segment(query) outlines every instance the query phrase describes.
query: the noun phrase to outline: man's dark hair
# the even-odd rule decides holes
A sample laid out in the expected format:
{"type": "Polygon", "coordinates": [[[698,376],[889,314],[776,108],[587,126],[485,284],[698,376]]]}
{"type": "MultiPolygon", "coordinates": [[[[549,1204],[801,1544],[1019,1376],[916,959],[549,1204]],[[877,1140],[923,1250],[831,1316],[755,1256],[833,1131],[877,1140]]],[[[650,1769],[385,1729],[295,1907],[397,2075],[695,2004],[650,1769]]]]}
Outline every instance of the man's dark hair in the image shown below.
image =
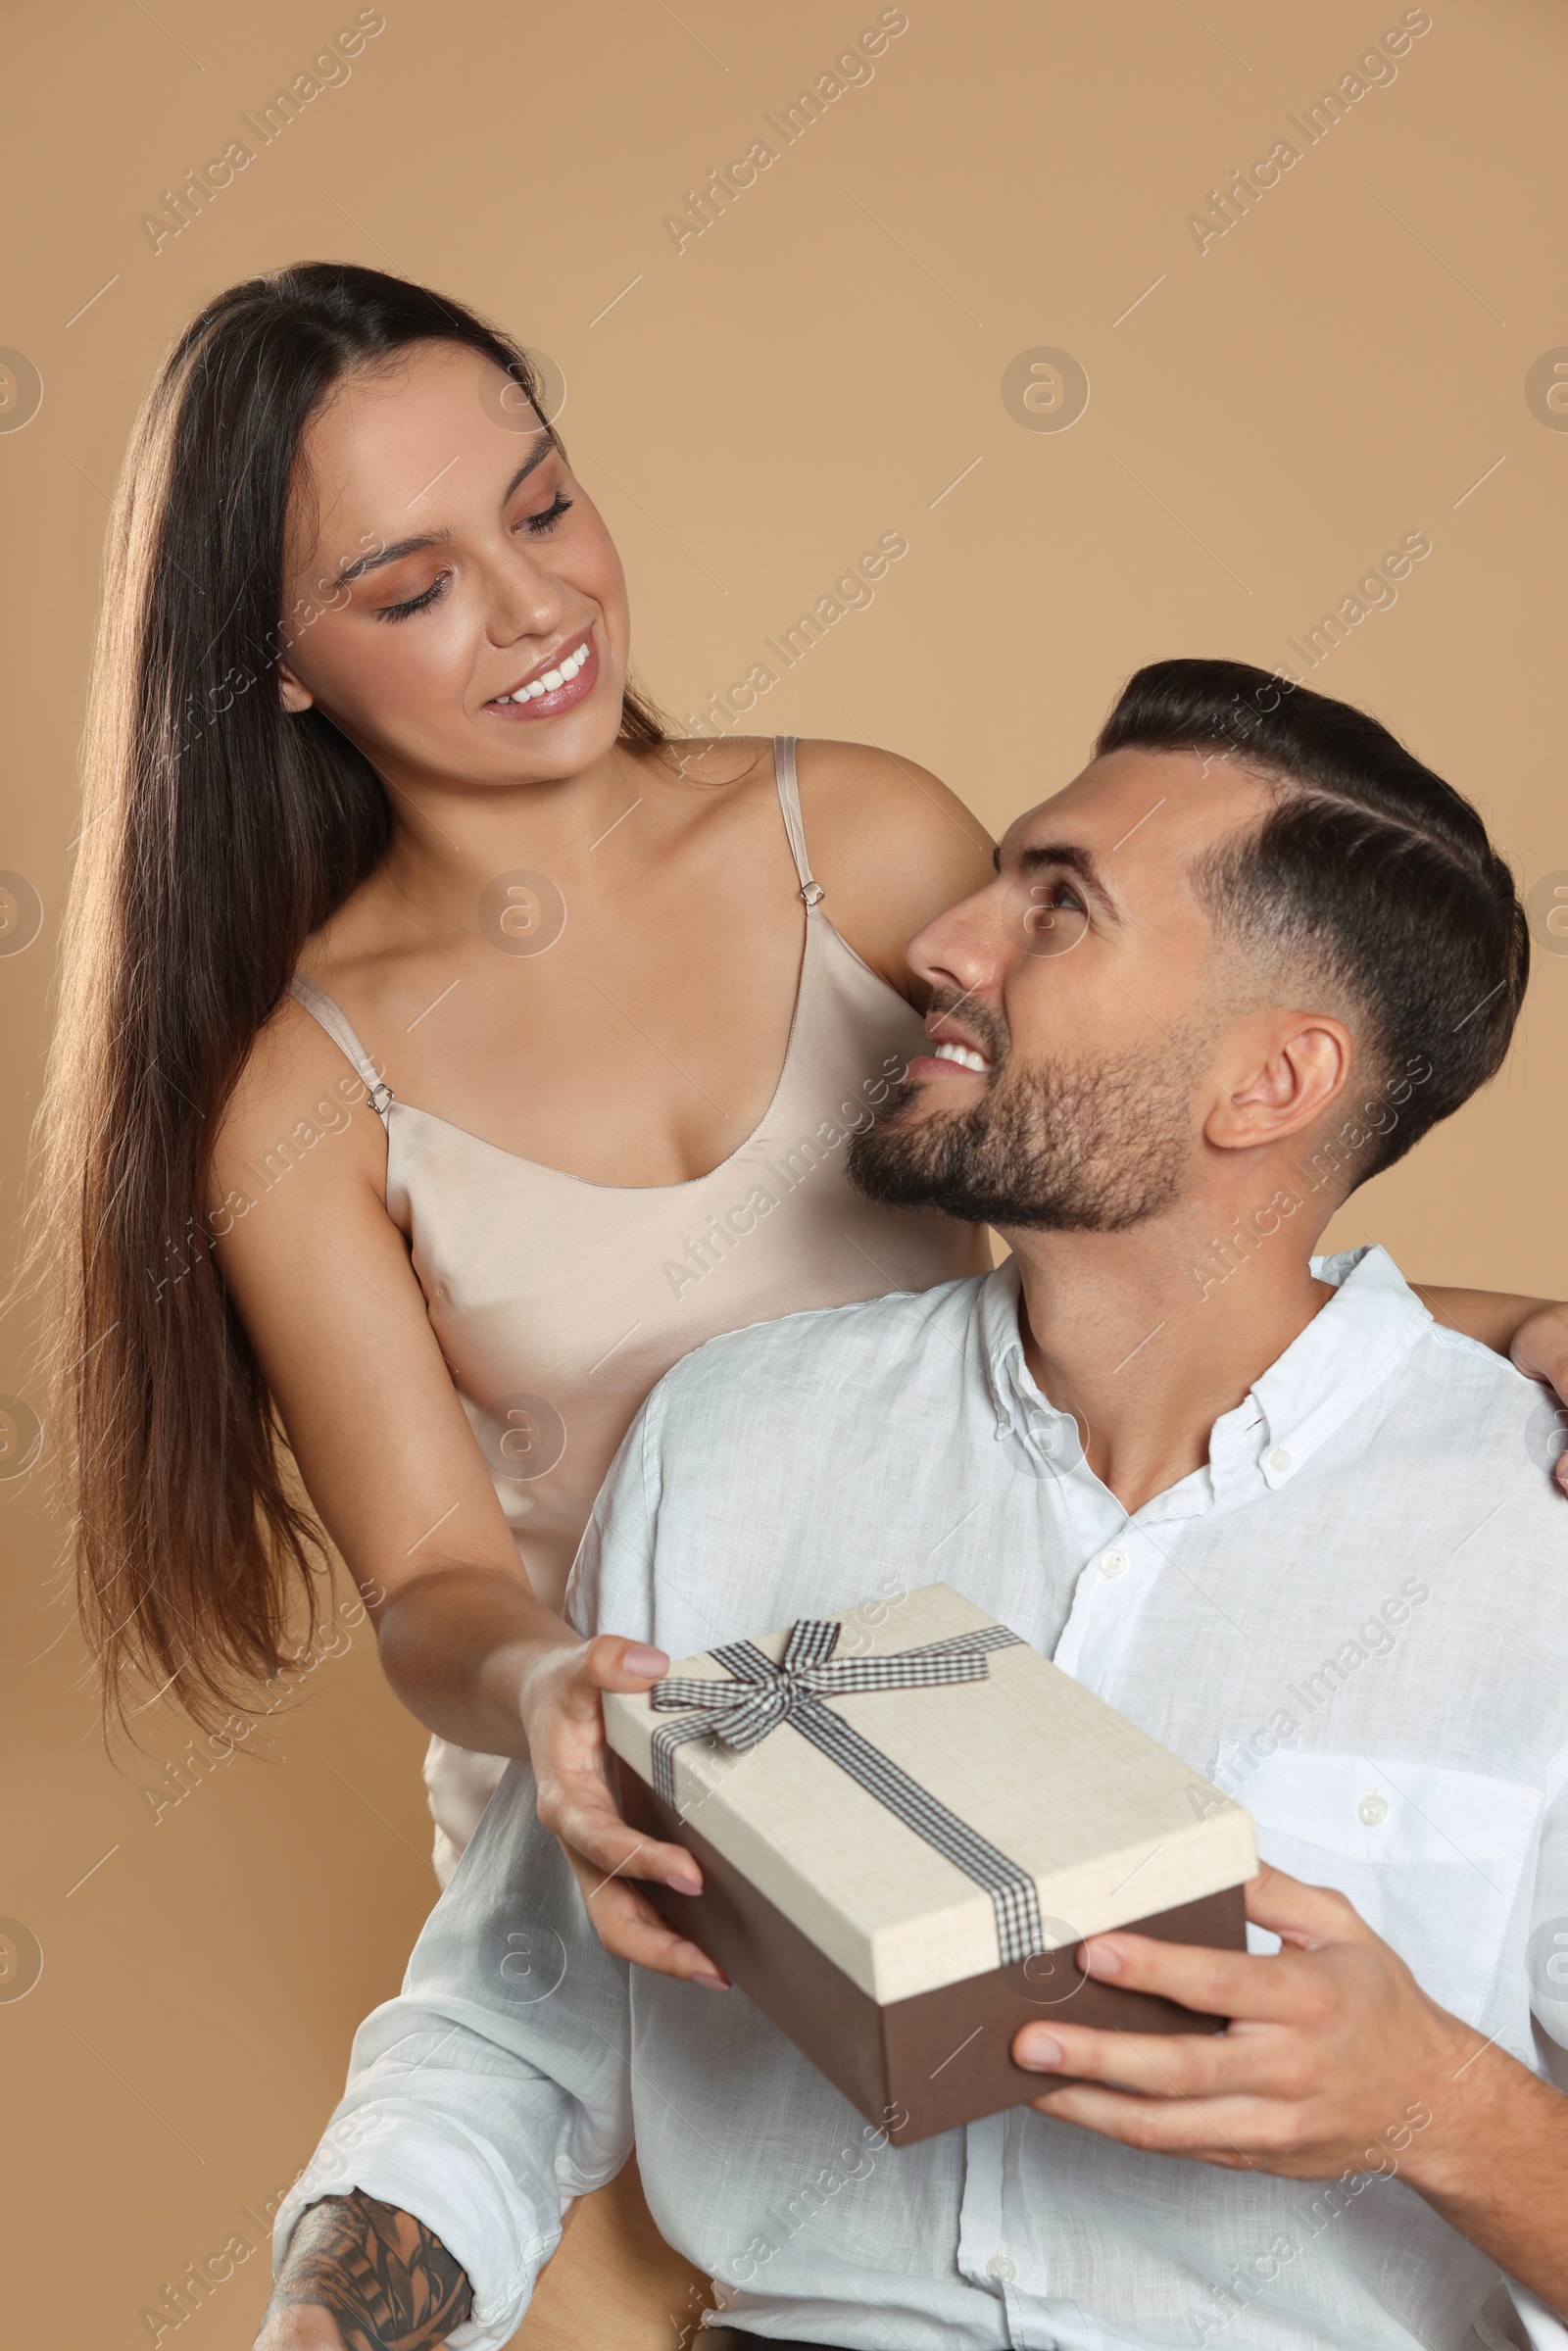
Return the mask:
{"type": "Polygon", "coordinates": [[[1368,1078],[1400,1112],[1389,1122],[1373,1116],[1365,1151],[1354,1151],[1350,1186],[1391,1164],[1495,1073],[1505,1053],[1529,975],[1528,930],[1509,868],[1493,848],[1478,812],[1368,713],[1250,665],[1224,661],[1171,660],[1147,666],[1131,677],[1101,732],[1096,757],[1119,750],[1224,752],[1279,788],[1279,800],[1258,828],[1210,854],[1196,879],[1219,928],[1247,945],[1314,966],[1343,988],[1367,1027],[1358,1041],[1367,1065],[1354,1093],[1358,1112],[1368,1078]]]}

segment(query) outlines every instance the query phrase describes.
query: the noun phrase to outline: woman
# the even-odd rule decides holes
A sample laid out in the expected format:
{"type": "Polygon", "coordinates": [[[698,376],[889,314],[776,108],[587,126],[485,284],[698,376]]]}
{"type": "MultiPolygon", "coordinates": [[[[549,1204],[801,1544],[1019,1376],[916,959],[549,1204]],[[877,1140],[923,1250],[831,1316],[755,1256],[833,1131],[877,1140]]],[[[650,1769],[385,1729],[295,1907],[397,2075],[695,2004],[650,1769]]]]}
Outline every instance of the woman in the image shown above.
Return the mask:
{"type": "MultiPolygon", "coordinates": [[[[646,1390],[688,1347],[746,1321],[946,1280],[981,1264],[975,1233],[858,1200],[843,1180],[844,1148],[922,1034],[903,943],[990,870],[983,832],[936,778],[877,751],[808,744],[764,743],[672,743],[628,680],[626,589],[612,543],[539,411],[523,355],[459,306],[376,271],[314,264],[236,287],[207,306],[172,352],[137,428],[114,531],[79,875],[48,1108],[46,1193],[68,1280],[57,1347],[76,1429],[83,1601],[114,1691],[139,1667],[201,1719],[220,1718],[279,1663],[285,1629],[317,1601],[323,1525],[368,1598],[391,1686],[436,1737],[428,1771],[441,1869],[451,1868],[507,1755],[533,1753],[545,1817],[569,1846],[604,1937],[627,1957],[712,1982],[710,1968],[612,1869],[692,1883],[679,1848],[635,1846],[597,1777],[600,1690],[644,1688],[666,1661],[610,1638],[581,1645],[555,1613],[596,1486],[646,1390]],[[287,1479],[285,1436],[311,1507],[287,1479]]],[[[1452,1318],[1503,1345],[1531,1301],[1451,1298],[1452,1318]]]]}

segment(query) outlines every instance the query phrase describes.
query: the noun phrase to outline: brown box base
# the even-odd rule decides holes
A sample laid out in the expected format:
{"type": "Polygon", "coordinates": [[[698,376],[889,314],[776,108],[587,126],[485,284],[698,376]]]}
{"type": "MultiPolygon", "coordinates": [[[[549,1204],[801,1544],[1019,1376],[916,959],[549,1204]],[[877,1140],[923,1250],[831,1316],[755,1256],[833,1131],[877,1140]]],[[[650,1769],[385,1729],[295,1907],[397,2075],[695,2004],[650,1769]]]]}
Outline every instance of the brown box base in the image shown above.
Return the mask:
{"type": "MultiPolygon", "coordinates": [[[[1023,2024],[1060,2019],[1089,2026],[1153,2033],[1216,2032],[1226,2023],[1164,1999],[1081,1977],[1070,1949],[990,1971],[883,2007],[866,1994],[622,1760],[616,1757],[624,1818],[647,1837],[686,1846],[701,1866],[706,1889],[695,1897],[641,1880],[640,1888],[679,1932],[698,1943],[865,2118],[906,2145],[1031,2099],[1054,2079],[1018,2068],[1009,2056],[1012,2037],[1023,2024]],[[894,2130],[890,2119],[902,2110],[908,2118],[894,2130]]],[[[1125,1925],[1128,1931],[1169,1941],[1246,1950],[1244,1893],[1240,1886],[1125,1925]]]]}

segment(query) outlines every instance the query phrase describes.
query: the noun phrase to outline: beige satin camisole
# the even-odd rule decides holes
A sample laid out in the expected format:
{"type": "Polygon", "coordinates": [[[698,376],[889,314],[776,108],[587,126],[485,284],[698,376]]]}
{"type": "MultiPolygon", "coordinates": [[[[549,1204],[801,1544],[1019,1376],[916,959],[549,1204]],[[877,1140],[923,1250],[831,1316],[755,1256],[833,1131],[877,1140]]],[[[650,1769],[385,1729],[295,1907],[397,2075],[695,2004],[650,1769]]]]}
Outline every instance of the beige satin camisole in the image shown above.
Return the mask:
{"type": "MultiPolygon", "coordinates": [[[[557,1609],[598,1488],[636,1410],[664,1371],[707,1339],[755,1322],[904,1290],[921,1290],[985,1268],[978,1234],[938,1215],[876,1206],[851,1189],[844,1170],[850,1134],[869,1124],[924,1034],[919,1014],[851,950],[833,926],[808,863],[791,737],[773,741],[777,792],[806,911],[796,1008],[774,1098],[751,1137],[709,1174],[676,1186],[603,1187],[508,1151],[391,1095],[336,1004],[301,975],[292,992],[353,1061],[387,1128],[387,1210],[406,1236],[430,1317],[534,1591],[557,1609]]],[[[442,1875],[465,1843],[504,1765],[434,1741],[426,1770],[442,1875]]]]}

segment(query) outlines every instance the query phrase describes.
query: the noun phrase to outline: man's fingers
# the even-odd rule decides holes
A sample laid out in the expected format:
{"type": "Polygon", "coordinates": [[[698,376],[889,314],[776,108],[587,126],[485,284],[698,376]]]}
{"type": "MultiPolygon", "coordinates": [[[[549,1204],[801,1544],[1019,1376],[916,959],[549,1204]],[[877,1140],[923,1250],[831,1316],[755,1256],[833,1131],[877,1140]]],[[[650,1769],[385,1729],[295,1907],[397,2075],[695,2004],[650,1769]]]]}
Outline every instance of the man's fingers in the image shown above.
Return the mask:
{"type": "Polygon", "coordinates": [[[1236,2169],[1255,2169],[1260,2153],[1279,2157],[1283,2112],[1268,2102],[1238,2096],[1174,2100],[1139,2096],[1086,2084],[1073,2084],[1034,2101],[1037,2110],[1055,2119],[1080,2124],[1121,2143],[1148,2151],[1192,2156],[1236,2169]]]}
{"type": "Polygon", "coordinates": [[[1300,1882],[1266,1864],[1260,1864],[1257,1876],[1245,1886],[1248,1919],[1306,1948],[1334,1942],[1366,1942],[1372,1935],[1348,1899],[1335,1889],[1300,1882]]]}
{"type": "Polygon", "coordinates": [[[1170,1998],[1200,2013],[1262,2021],[1285,2021],[1297,2017],[1302,1982],[1290,1963],[1292,1947],[1311,1950],[1333,1944],[1367,1943],[1371,1934],[1345,1897],[1333,1889],[1305,1885],[1264,1865],[1246,1889],[1248,1919],[1282,1935],[1287,1951],[1268,1957],[1197,1945],[1174,1944],[1121,1930],[1092,1936],[1079,1948],[1079,1962],[1094,1979],[1170,1998]]]}
{"type": "Polygon", "coordinates": [[[1286,2084],[1268,2079],[1267,2042],[1258,2033],[1157,2034],[1096,2029],[1041,2020],[1021,2027],[1010,2044],[1015,2062],[1025,2069],[1074,2077],[1155,2097],[1185,2097],[1233,2092],[1245,2085],[1250,2092],[1280,2091],[1286,2084]]]}
{"type": "Polygon", "coordinates": [[[1078,1962],[1093,1979],[1123,1988],[1155,1993],[1199,2013],[1250,2020],[1282,2021],[1294,2017],[1298,1992],[1289,1971],[1277,1959],[1192,1945],[1175,1944],[1135,1934],[1118,1932],[1092,1937],[1079,1947],[1078,1962]]]}

